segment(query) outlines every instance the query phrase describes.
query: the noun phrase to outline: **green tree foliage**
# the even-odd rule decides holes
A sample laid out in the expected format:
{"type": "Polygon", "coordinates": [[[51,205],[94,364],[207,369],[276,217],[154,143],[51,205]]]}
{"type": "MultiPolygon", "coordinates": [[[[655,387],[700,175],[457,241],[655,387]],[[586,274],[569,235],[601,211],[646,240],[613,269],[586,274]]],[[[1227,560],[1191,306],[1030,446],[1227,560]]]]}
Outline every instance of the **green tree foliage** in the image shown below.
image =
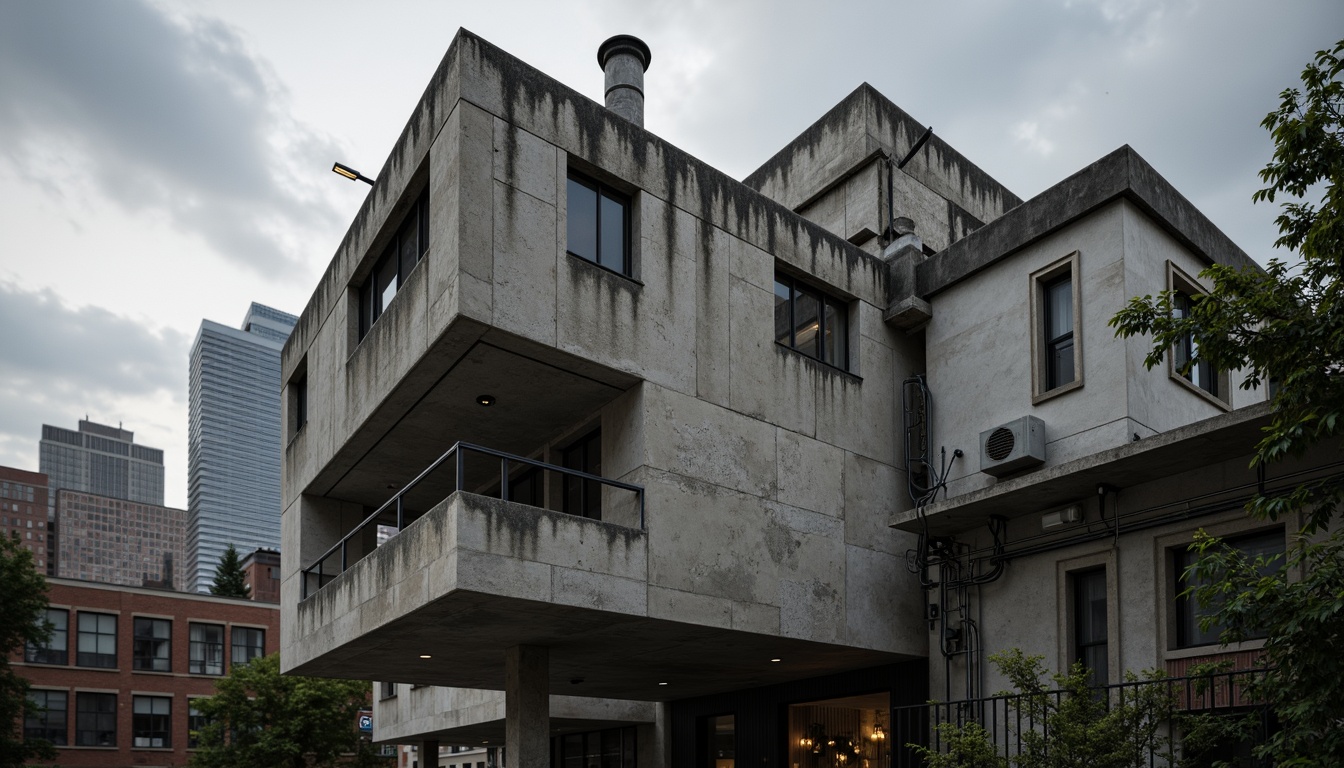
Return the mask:
{"type": "Polygon", "coordinates": [[[238,553],[233,544],[229,544],[226,550],[221,556],[210,591],[213,595],[229,597],[250,598],[250,589],[246,583],[245,576],[238,553]]]}
{"type": "MultiPolygon", "coordinates": [[[[989,660],[1008,678],[1013,689],[1000,695],[1008,697],[1009,715],[1003,727],[1011,729],[1021,746],[1010,758],[1000,757],[985,728],[974,722],[960,726],[947,722],[936,726],[943,749],[939,751],[913,744],[908,746],[920,754],[928,768],[1062,768],[1146,768],[1154,755],[1171,756],[1165,725],[1175,704],[1169,689],[1165,684],[1133,685],[1109,699],[1088,687],[1088,672],[1077,664],[1066,674],[1045,675],[1042,656],[1027,656],[1017,649],[991,655],[989,660]]],[[[1160,681],[1161,672],[1146,672],[1139,676],[1129,673],[1125,681],[1133,683],[1160,681]]]]}
{"type": "MultiPolygon", "coordinates": [[[[1199,357],[1224,370],[1243,369],[1247,375],[1243,388],[1273,384],[1272,419],[1255,451],[1252,465],[1266,465],[1313,450],[1338,452],[1344,412],[1344,304],[1340,280],[1344,267],[1344,120],[1344,43],[1318,53],[1302,74],[1302,88],[1283,91],[1279,108],[1262,121],[1276,145],[1272,161],[1259,173],[1266,186],[1254,194],[1255,201],[1273,202],[1284,196],[1276,245],[1297,251],[1301,260],[1293,265],[1274,259],[1264,271],[1215,265],[1200,274],[1214,285],[1207,295],[1195,301],[1187,317],[1173,317],[1171,295],[1137,297],[1110,322],[1120,336],[1151,334],[1154,343],[1145,361],[1150,368],[1160,363],[1175,342],[1188,336],[1196,341],[1199,357]]],[[[1263,656],[1267,672],[1255,692],[1271,705],[1282,727],[1260,749],[1260,754],[1283,766],[1344,766],[1344,659],[1336,651],[1344,640],[1344,530],[1331,524],[1341,500],[1344,476],[1334,473],[1283,494],[1253,497],[1247,511],[1260,519],[1285,521],[1298,526],[1289,547],[1270,575],[1214,538],[1200,533],[1193,545],[1201,557],[1185,575],[1201,605],[1211,610],[1204,627],[1223,626],[1222,640],[1227,643],[1268,632],[1263,656]]]]}
{"type": "Polygon", "coordinates": [[[23,714],[27,705],[28,682],[15,673],[9,662],[10,654],[21,653],[26,643],[41,644],[49,638],[50,629],[44,620],[44,612],[48,605],[46,580],[35,568],[31,552],[6,536],[0,536],[0,584],[4,584],[4,595],[0,602],[0,767],[19,766],[32,759],[50,759],[56,756],[50,744],[43,740],[25,740],[23,734],[23,714]]]}
{"type": "Polygon", "coordinates": [[[198,733],[199,747],[190,760],[192,768],[312,768],[337,765],[350,768],[391,765],[388,759],[378,757],[369,741],[360,738],[357,728],[358,711],[365,707],[370,690],[368,682],[280,675],[279,654],[273,654],[233,666],[229,674],[217,682],[215,695],[193,702],[209,723],[198,733]]]}

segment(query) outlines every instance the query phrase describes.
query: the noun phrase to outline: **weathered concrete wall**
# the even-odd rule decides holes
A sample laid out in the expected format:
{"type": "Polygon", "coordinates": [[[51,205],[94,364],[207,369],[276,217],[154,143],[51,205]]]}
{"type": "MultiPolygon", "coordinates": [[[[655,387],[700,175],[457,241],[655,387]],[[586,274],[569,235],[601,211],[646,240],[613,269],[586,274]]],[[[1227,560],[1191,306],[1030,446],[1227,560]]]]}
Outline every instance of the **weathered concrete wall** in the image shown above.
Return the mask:
{"type": "MultiPolygon", "coordinates": [[[[908,655],[925,653],[917,586],[904,564],[913,537],[886,528],[888,516],[905,504],[898,441],[897,384],[924,365],[919,341],[894,332],[881,321],[887,297],[885,264],[870,254],[652,136],[468,34],[455,41],[435,82],[434,108],[417,107],[415,121],[435,123],[404,136],[360,217],[310,304],[285,356],[287,374],[307,369],[310,421],[287,447],[285,548],[301,556],[288,559],[284,598],[286,666],[297,667],[456,589],[908,655]],[[456,508],[415,524],[448,526],[413,540],[405,532],[298,608],[298,571],[351,527],[364,509],[314,494],[336,467],[355,466],[369,447],[398,439],[401,418],[482,338],[588,376],[641,382],[558,434],[536,434],[532,455],[558,464],[560,446],[600,425],[605,475],[647,486],[647,533],[630,532],[640,540],[640,567],[608,573],[576,553],[565,535],[522,550],[467,547],[463,539],[489,530],[487,517],[456,508]],[[571,166],[632,194],[633,280],[566,254],[566,175],[571,166]],[[836,370],[774,344],[773,279],[780,265],[849,303],[849,371],[836,370]],[[354,294],[403,211],[382,199],[412,200],[427,186],[431,209],[430,249],[364,340],[357,337],[354,294]]],[[[485,718],[487,695],[444,692],[451,702],[411,695],[390,722],[416,733],[436,706],[438,718],[485,718]]],[[[631,509],[610,506],[603,518],[637,528],[631,509]]],[[[876,216],[876,200],[855,197],[856,222],[876,216]]],[[[455,415],[431,414],[449,436],[455,415]]],[[[876,188],[876,170],[854,183],[876,188]]]]}
{"type": "MultiPolygon", "coordinates": [[[[1010,560],[1001,578],[972,592],[972,615],[980,625],[984,656],[1014,648],[1044,657],[1048,670],[1064,670],[1073,660],[1071,576],[1078,571],[1105,568],[1107,585],[1109,679],[1116,683],[1123,672],[1165,667],[1168,663],[1259,648],[1264,641],[1250,641],[1224,649],[1216,645],[1177,648],[1174,601],[1178,588],[1174,554],[1188,545],[1199,528],[1219,537],[1296,525],[1295,521],[1268,523],[1248,518],[1241,506],[1258,482],[1246,455],[1119,489],[1119,494],[1109,497],[1103,514],[1094,498],[1081,498],[1085,516],[1080,523],[1055,530],[1043,540],[1039,510],[1011,521],[1007,530],[1008,552],[1027,544],[1059,543],[1059,548],[1010,560]],[[1110,530],[1118,508],[1121,519],[1120,536],[1096,535],[1110,530]],[[1092,540],[1069,544],[1069,540],[1091,536],[1092,540]]],[[[930,663],[932,696],[945,699],[944,666],[935,649],[930,663]]],[[[987,661],[982,691],[986,696],[1009,686],[987,661]]],[[[957,537],[973,550],[993,543],[986,528],[957,537]]],[[[1308,467],[1308,461],[1279,466],[1269,480],[1271,489],[1294,481],[1274,479],[1308,467]]],[[[958,660],[952,668],[952,699],[961,698],[965,669],[958,660]]]]}
{"type": "MultiPolygon", "coordinates": [[[[965,158],[935,134],[903,169],[891,171],[886,159],[899,162],[909,151],[926,129],[880,93],[865,83],[747,178],[743,182],[849,240],[866,227],[881,235],[889,222],[887,199],[888,173],[892,173],[893,215],[911,218],[925,242],[938,251],[1019,204],[1020,199],[965,158]]],[[[881,244],[872,242],[864,246],[876,254],[881,244]]]]}
{"type": "MultiPolygon", "coordinates": [[[[965,278],[932,297],[933,317],[925,332],[929,382],[935,403],[932,432],[934,447],[960,448],[966,455],[952,465],[947,494],[952,497],[994,484],[994,478],[980,472],[979,433],[1024,415],[1038,416],[1046,423],[1046,466],[1056,465],[1161,432],[1216,415],[1225,410],[1170,376],[1166,365],[1149,371],[1142,366],[1148,343],[1142,338],[1119,340],[1107,323],[1131,297],[1166,290],[1166,265],[1169,260],[1193,275],[1200,270],[1200,261],[1128,200],[1120,199],[1016,251],[1013,255],[965,278]],[[1074,336],[1081,346],[1082,386],[1033,405],[1031,274],[1068,256],[1078,251],[1081,324],[1074,336]]],[[[1232,405],[1238,407],[1263,400],[1263,392],[1235,389],[1242,377],[1232,374],[1232,405]]]]}

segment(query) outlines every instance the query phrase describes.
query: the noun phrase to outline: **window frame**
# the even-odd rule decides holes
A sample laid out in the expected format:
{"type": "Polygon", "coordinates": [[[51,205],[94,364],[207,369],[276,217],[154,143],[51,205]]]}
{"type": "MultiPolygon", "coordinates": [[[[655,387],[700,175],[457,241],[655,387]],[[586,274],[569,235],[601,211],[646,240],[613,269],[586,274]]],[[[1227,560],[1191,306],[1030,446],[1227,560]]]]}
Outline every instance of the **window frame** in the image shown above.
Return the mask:
{"type": "Polygon", "coordinates": [[[389,230],[389,238],[367,274],[354,289],[356,344],[364,339],[402,290],[417,266],[422,262],[429,249],[429,187],[427,183],[406,211],[389,230]],[[410,263],[402,240],[407,221],[412,216],[417,217],[413,229],[416,239],[410,263]],[[390,297],[386,295],[387,290],[376,290],[381,276],[387,275],[390,268],[396,270],[390,273],[394,284],[390,297]]]}
{"type": "MultiPolygon", "coordinates": [[[[1185,363],[1177,363],[1178,347],[1173,345],[1166,356],[1168,376],[1188,391],[1195,393],[1224,411],[1231,411],[1231,382],[1228,372],[1213,368],[1211,364],[1198,360],[1197,349],[1191,336],[1187,335],[1176,344],[1184,348],[1180,351],[1186,361],[1193,360],[1191,374],[1197,369],[1204,371],[1203,377],[1209,379],[1212,389],[1195,382],[1192,377],[1180,372],[1185,363]]],[[[1167,290],[1171,292],[1174,311],[1176,301],[1183,297],[1187,304],[1196,297],[1206,295],[1208,291],[1169,259],[1167,263],[1167,290]]],[[[1188,305],[1184,311],[1189,311],[1188,305]]]]}
{"type": "Polygon", "coordinates": [[[81,610],[77,611],[76,656],[75,666],[105,669],[116,669],[118,664],[117,641],[119,616],[115,614],[81,610]],[[93,637],[95,647],[103,647],[102,638],[110,636],[112,652],[108,653],[100,651],[85,652],[79,650],[86,635],[93,637]],[[92,631],[86,631],[83,627],[83,620],[85,616],[96,619],[96,625],[92,631]],[[102,631],[104,629],[102,619],[111,619],[112,629],[110,633],[102,631]]]}
{"type": "Polygon", "coordinates": [[[834,370],[850,373],[852,365],[850,312],[851,302],[819,287],[811,281],[799,277],[776,267],[772,292],[772,313],[775,317],[773,336],[776,345],[794,352],[834,370]],[[799,294],[813,298],[817,304],[817,330],[815,338],[816,349],[815,354],[797,346],[797,309],[799,294]],[[782,342],[778,314],[780,304],[779,289],[782,285],[789,290],[788,342],[782,342]],[[842,358],[838,363],[828,360],[827,337],[829,333],[831,338],[843,340],[842,358]],[[829,323],[827,311],[830,307],[836,309],[834,316],[839,319],[841,327],[837,333],[828,328],[829,323]]]}
{"type": "Polygon", "coordinates": [[[32,664],[39,664],[65,666],[69,664],[69,609],[48,607],[44,614],[44,621],[54,624],[48,642],[40,646],[29,643],[25,644],[24,662],[32,664]],[[60,614],[64,621],[64,626],[57,628],[52,620],[54,614],[60,614]],[[61,645],[59,649],[54,647],[58,637],[61,645]],[[59,654],[59,660],[55,660],[55,654],[59,654]]]}
{"type": "Polygon", "coordinates": [[[198,749],[200,738],[198,734],[212,723],[213,719],[199,711],[194,704],[199,701],[210,698],[209,696],[194,696],[187,699],[188,708],[187,717],[187,750],[198,749]]]}
{"type": "Polygon", "coordinates": [[[1113,607],[1109,598],[1109,580],[1105,564],[1069,572],[1070,590],[1072,594],[1070,643],[1072,647],[1070,657],[1070,669],[1074,663],[1083,663],[1089,673],[1088,683],[1092,687],[1106,686],[1110,681],[1109,666],[1109,621],[1113,607]],[[1099,579],[1105,619],[1101,624],[1101,639],[1094,636],[1085,639],[1082,635],[1087,616],[1091,609],[1085,589],[1085,580],[1099,579]],[[1088,651],[1100,647],[1107,664],[1100,668],[1087,664],[1088,651]]]}
{"type": "Polygon", "coordinates": [[[224,657],[224,625],[207,622],[189,622],[189,646],[188,673],[193,674],[215,676],[221,676],[225,674],[226,668],[224,657]],[[197,628],[204,629],[212,628],[219,630],[219,643],[212,643],[207,640],[199,640],[195,639],[197,628]],[[218,672],[210,672],[209,647],[218,645],[218,672]],[[201,651],[198,658],[198,647],[201,651]]]}
{"type": "Polygon", "coordinates": [[[246,664],[265,655],[265,628],[242,625],[232,625],[230,629],[230,665],[246,664]],[[240,632],[246,635],[250,633],[256,633],[259,641],[256,645],[238,643],[238,636],[240,632]],[[239,649],[243,649],[245,658],[239,660],[239,649]],[[254,652],[249,654],[249,650],[254,652]]]}
{"type": "Polygon", "coordinates": [[[24,711],[23,724],[23,734],[25,739],[43,739],[55,746],[68,746],[69,732],[69,691],[53,689],[31,688],[28,692],[29,702],[24,711]],[[50,699],[55,694],[63,698],[63,705],[59,710],[51,708],[50,699]],[[51,722],[53,712],[60,712],[60,723],[58,727],[51,722]],[[43,703],[37,703],[33,694],[43,694],[43,703]],[[43,711],[37,712],[38,707],[43,711]]]}
{"type": "Polygon", "coordinates": [[[1069,669],[1077,658],[1077,603],[1075,575],[1091,571],[1104,571],[1107,612],[1106,625],[1106,635],[1108,639],[1106,647],[1106,679],[1110,681],[1121,680],[1122,672],[1119,666],[1118,642],[1113,640],[1121,636],[1119,620],[1119,598],[1115,552],[1105,549],[1056,562],[1056,597],[1058,609],[1057,626],[1058,669],[1064,670],[1069,669]]]}
{"type": "Polygon", "coordinates": [[[133,629],[132,636],[133,640],[132,667],[133,671],[172,672],[172,621],[166,618],[143,616],[133,616],[132,621],[133,629]],[[151,626],[167,625],[167,636],[141,635],[141,622],[147,623],[151,626]],[[157,652],[157,647],[151,655],[141,654],[142,642],[154,643],[161,641],[165,654],[161,656],[157,652]],[[162,668],[156,667],[155,662],[162,662],[162,668]],[[150,666],[141,666],[146,661],[150,662],[150,666]]]}
{"type": "MultiPolygon", "coordinates": [[[[1080,388],[1084,386],[1084,371],[1080,252],[1075,250],[1067,255],[1031,273],[1029,280],[1029,294],[1031,321],[1030,343],[1032,366],[1032,405],[1080,388]],[[1071,283],[1071,330],[1073,377],[1071,381],[1051,386],[1049,351],[1052,345],[1047,337],[1050,316],[1049,289],[1067,278],[1071,283]]],[[[1052,339],[1056,344],[1062,340],[1062,336],[1052,339]]]]}
{"type": "Polygon", "coordinates": [[[118,708],[118,694],[109,692],[75,691],[76,705],[75,742],[73,746],[109,749],[116,749],[118,745],[117,720],[118,708]],[[110,743],[83,743],[85,734],[94,734],[93,742],[97,741],[96,734],[111,733],[110,743]],[[102,711],[97,707],[87,709],[82,705],[86,702],[107,704],[110,700],[111,706],[110,711],[102,711]],[[86,715],[94,720],[94,728],[83,727],[86,715]],[[110,724],[111,728],[102,727],[110,724]]]}
{"type": "Polygon", "coordinates": [[[132,749],[172,749],[172,697],[168,696],[148,694],[133,694],[132,699],[132,749]],[[161,744],[139,744],[142,739],[152,742],[155,738],[161,739],[161,744]],[[166,702],[167,712],[163,713],[152,711],[166,702]],[[142,702],[150,708],[150,712],[139,712],[142,702]],[[142,731],[148,735],[141,736],[142,731]]]}
{"type": "Polygon", "coordinates": [[[565,194],[566,236],[565,245],[566,253],[584,262],[629,279],[635,279],[635,263],[633,251],[634,195],[573,168],[568,168],[566,176],[565,194]],[[594,239],[594,257],[590,258],[571,249],[571,235],[577,219],[570,215],[573,210],[570,200],[570,183],[578,184],[594,192],[597,202],[592,223],[594,239]],[[602,202],[604,198],[621,206],[622,216],[622,234],[621,239],[623,252],[621,269],[617,270],[602,262],[602,202]]]}
{"type": "MultiPolygon", "coordinates": [[[[1187,567],[1193,562],[1194,553],[1190,552],[1187,533],[1187,544],[1170,548],[1168,559],[1171,570],[1169,581],[1172,596],[1171,609],[1171,635],[1169,644],[1170,650],[1185,651],[1220,646],[1221,626],[1216,627],[1210,636],[1197,627],[1199,620],[1204,614],[1194,596],[1181,596],[1189,585],[1182,578],[1187,567]],[[1188,637],[1192,631],[1197,635],[1193,638],[1188,637]]],[[[1276,538],[1278,550],[1269,554],[1285,555],[1287,547],[1287,532],[1283,525],[1278,525],[1228,533],[1220,536],[1224,543],[1245,551],[1239,544],[1276,538]]],[[[1262,643],[1268,634],[1247,636],[1243,642],[1250,643],[1262,643]]]]}

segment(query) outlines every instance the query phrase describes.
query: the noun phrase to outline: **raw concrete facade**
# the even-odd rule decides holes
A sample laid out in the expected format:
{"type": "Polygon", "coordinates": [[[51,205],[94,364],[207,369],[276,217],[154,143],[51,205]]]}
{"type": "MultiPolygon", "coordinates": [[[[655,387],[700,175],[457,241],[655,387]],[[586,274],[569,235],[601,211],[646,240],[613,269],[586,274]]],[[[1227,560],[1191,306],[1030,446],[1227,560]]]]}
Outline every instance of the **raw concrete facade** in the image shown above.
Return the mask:
{"type": "MultiPolygon", "coordinates": [[[[1233,489],[1246,438],[1256,392],[1209,397],[1168,371],[1142,369],[1142,341],[1114,341],[1104,323],[1130,295],[1166,288],[1170,274],[1195,275],[1208,262],[1245,263],[1247,258],[1127,147],[1025,203],[865,84],[741,184],[615,113],[464,31],[458,33],[282,352],[284,399],[282,657],[289,672],[395,681],[375,702],[377,740],[509,744],[509,765],[550,765],[544,737],[636,726],[639,766],[694,765],[707,759],[697,728],[737,711],[735,760],[781,764],[798,734],[779,730],[773,703],[881,692],[890,706],[918,703],[980,673],[942,657],[946,638],[927,619],[938,564],[928,551],[932,527],[961,538],[944,551],[978,557],[991,515],[1011,517],[1010,534],[1033,523],[1043,493],[1058,507],[1095,494],[1097,468],[1121,467],[1139,495],[1161,495],[1165,461],[1233,489]],[[1076,284],[1076,383],[1038,393],[1032,281],[1067,258],[1076,284]],[[609,270],[569,251],[573,178],[625,201],[627,269],[609,270]],[[804,286],[840,308],[844,364],[831,366],[798,349],[794,330],[777,342],[780,282],[804,286]],[[979,433],[1023,415],[1044,421],[1044,464],[998,479],[979,471],[979,433]],[[905,454],[907,383],[920,375],[928,386],[927,444],[961,451],[934,494],[910,494],[930,469],[905,454]],[[602,477],[627,485],[602,489],[598,512],[564,513],[574,481],[558,469],[593,434],[602,477]],[[436,464],[459,441],[499,452],[472,466],[465,447],[436,464]],[[428,212],[414,260],[396,249],[428,212]],[[402,271],[386,283],[387,253],[402,253],[402,271]],[[360,319],[372,286],[379,292],[371,325],[360,319]],[[514,500],[514,485],[537,482],[527,504],[514,500]]],[[[1030,557],[982,593],[987,637],[1036,648],[1064,621],[1045,596],[1029,628],[989,635],[990,616],[1013,625],[1010,585],[1054,596],[1059,558],[1095,556],[1088,548],[1030,557]]],[[[1157,586],[1123,597],[1152,615],[1157,586]]],[[[1180,527],[1147,529],[1140,550],[1180,527]]],[[[1134,555],[1119,575],[1146,565],[1134,555]]]]}

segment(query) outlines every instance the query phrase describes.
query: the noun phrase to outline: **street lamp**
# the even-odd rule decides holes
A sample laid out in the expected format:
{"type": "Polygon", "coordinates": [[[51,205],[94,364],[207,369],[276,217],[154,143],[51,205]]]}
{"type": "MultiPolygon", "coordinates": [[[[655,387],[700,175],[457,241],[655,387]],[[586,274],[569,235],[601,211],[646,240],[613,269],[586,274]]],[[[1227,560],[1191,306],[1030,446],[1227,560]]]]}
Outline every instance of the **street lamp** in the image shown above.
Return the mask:
{"type": "Polygon", "coordinates": [[[374,180],[364,176],[355,170],[336,161],[333,166],[332,171],[348,179],[363,181],[372,186],[374,185],[374,180]]]}

